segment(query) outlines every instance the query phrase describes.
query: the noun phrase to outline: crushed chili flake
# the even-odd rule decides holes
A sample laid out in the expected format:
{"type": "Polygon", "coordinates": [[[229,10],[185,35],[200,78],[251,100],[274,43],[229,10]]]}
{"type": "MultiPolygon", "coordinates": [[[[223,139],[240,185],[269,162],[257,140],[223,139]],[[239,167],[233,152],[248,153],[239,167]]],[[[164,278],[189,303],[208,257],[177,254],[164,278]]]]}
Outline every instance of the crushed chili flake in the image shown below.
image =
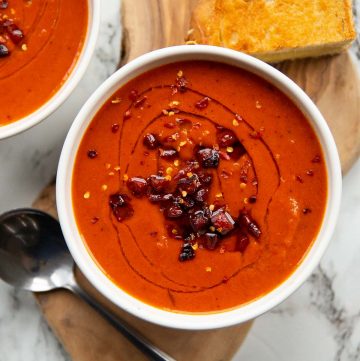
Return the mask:
{"type": "Polygon", "coordinates": [[[243,120],[242,116],[236,113],[234,115],[236,119],[240,122],[243,122],[243,120]]]}
{"type": "Polygon", "coordinates": [[[262,137],[262,133],[258,131],[254,130],[249,133],[249,134],[251,138],[256,139],[261,139],[262,137]]]}
{"type": "Polygon", "coordinates": [[[96,150],[92,149],[90,150],[88,150],[87,154],[88,158],[93,159],[97,157],[98,156],[98,152],[96,150]]]}
{"type": "Polygon", "coordinates": [[[225,160],[229,160],[231,159],[229,155],[225,152],[223,151],[219,151],[219,155],[221,159],[225,160]]]}
{"type": "Polygon", "coordinates": [[[176,126],[176,124],[172,122],[168,122],[164,124],[164,127],[168,129],[174,129],[176,126]]]}
{"type": "Polygon", "coordinates": [[[99,221],[99,217],[94,217],[91,219],[91,223],[93,224],[95,224],[99,221]]]}
{"type": "Polygon", "coordinates": [[[112,133],[117,133],[119,129],[119,124],[115,123],[111,126],[111,129],[112,133]]]}
{"type": "Polygon", "coordinates": [[[113,104],[119,104],[122,100],[122,99],[117,97],[111,100],[112,105],[113,104]]]}
{"type": "Polygon", "coordinates": [[[126,110],[123,115],[123,120],[127,120],[131,118],[131,112],[130,110],[126,110]]]}
{"type": "Polygon", "coordinates": [[[137,99],[139,95],[137,90],[133,89],[134,90],[131,90],[128,96],[129,98],[129,100],[133,101],[137,100],[137,99]]]}
{"type": "Polygon", "coordinates": [[[180,105],[180,102],[176,100],[174,100],[169,103],[169,107],[172,108],[177,106],[180,105]]]}
{"type": "Polygon", "coordinates": [[[245,233],[241,232],[239,232],[237,236],[236,246],[236,250],[242,253],[245,251],[249,244],[250,243],[249,239],[245,233]]]}
{"type": "Polygon", "coordinates": [[[248,199],[249,203],[254,204],[252,203],[256,203],[257,199],[258,198],[254,195],[250,196],[248,199]]]}
{"type": "Polygon", "coordinates": [[[312,160],[311,162],[314,163],[319,163],[321,161],[321,157],[318,155],[316,155],[312,160]]]}
{"type": "Polygon", "coordinates": [[[208,107],[209,103],[211,99],[209,97],[205,97],[199,100],[199,101],[195,103],[195,107],[200,110],[202,110],[208,107]]]}
{"type": "Polygon", "coordinates": [[[314,174],[313,170],[310,169],[306,171],[306,174],[309,176],[313,176],[314,174]]]}
{"type": "Polygon", "coordinates": [[[309,208],[303,208],[302,212],[304,213],[302,214],[307,214],[312,212],[313,211],[309,208]]]}
{"type": "Polygon", "coordinates": [[[143,105],[147,99],[147,96],[145,96],[139,99],[134,102],[134,107],[137,108],[143,106],[143,105]]]}
{"type": "Polygon", "coordinates": [[[296,175],[296,180],[301,183],[304,183],[304,181],[302,177],[300,175],[296,175]]]}
{"type": "Polygon", "coordinates": [[[186,92],[188,83],[187,79],[182,75],[180,76],[178,76],[176,80],[176,89],[181,93],[182,93],[186,92]]]}
{"type": "Polygon", "coordinates": [[[219,175],[223,178],[226,179],[231,178],[229,177],[233,174],[225,170],[222,170],[221,174],[219,175]]]}

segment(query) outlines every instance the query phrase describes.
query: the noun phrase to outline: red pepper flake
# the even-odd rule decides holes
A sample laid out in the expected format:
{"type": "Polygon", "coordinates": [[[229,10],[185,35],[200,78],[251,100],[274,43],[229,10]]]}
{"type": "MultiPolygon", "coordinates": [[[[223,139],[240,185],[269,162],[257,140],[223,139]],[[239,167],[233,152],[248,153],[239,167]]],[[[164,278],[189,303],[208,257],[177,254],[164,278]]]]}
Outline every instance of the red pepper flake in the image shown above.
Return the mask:
{"type": "Polygon", "coordinates": [[[302,212],[304,213],[302,214],[307,214],[312,212],[313,211],[309,208],[303,208],[302,212]]]}
{"type": "Polygon", "coordinates": [[[241,232],[239,232],[237,236],[236,246],[236,250],[242,253],[245,251],[249,244],[249,239],[245,233],[241,232]]]}
{"type": "Polygon", "coordinates": [[[144,104],[147,99],[147,96],[145,96],[139,99],[134,102],[134,107],[136,108],[140,107],[144,104]]]}
{"type": "Polygon", "coordinates": [[[312,160],[311,162],[314,163],[320,163],[321,161],[321,157],[318,155],[316,155],[312,160]]]}
{"type": "Polygon", "coordinates": [[[310,169],[306,171],[306,174],[309,176],[313,176],[314,174],[313,170],[310,169]]]}
{"type": "Polygon", "coordinates": [[[242,173],[239,178],[241,182],[247,184],[248,182],[248,178],[247,174],[244,174],[242,173]]]}
{"type": "Polygon", "coordinates": [[[150,233],[151,238],[152,237],[156,237],[158,233],[159,232],[153,231],[151,232],[150,233]]]}
{"type": "Polygon", "coordinates": [[[220,176],[225,179],[231,178],[229,177],[232,176],[232,173],[225,170],[222,171],[220,176]]]}
{"type": "Polygon", "coordinates": [[[170,129],[174,129],[176,126],[176,124],[171,122],[167,122],[169,123],[165,123],[164,126],[166,128],[170,129]]]}
{"type": "Polygon", "coordinates": [[[195,107],[200,110],[202,110],[208,107],[210,100],[210,98],[209,97],[205,97],[203,98],[196,103],[195,102],[195,107]]]}
{"type": "Polygon", "coordinates": [[[302,177],[300,175],[296,175],[296,180],[301,183],[304,183],[304,181],[302,177]]]}
{"type": "Polygon", "coordinates": [[[170,149],[159,149],[159,153],[161,158],[170,159],[175,159],[179,153],[174,149],[168,148],[170,149]]]}
{"type": "Polygon", "coordinates": [[[234,114],[236,115],[234,115],[237,121],[238,120],[240,122],[242,122],[244,120],[241,115],[240,115],[236,113],[234,114]]]}
{"type": "Polygon", "coordinates": [[[256,203],[257,199],[257,196],[255,195],[253,195],[248,198],[248,202],[252,204],[255,203],[256,203]]]}
{"type": "Polygon", "coordinates": [[[136,101],[139,95],[137,90],[133,89],[134,90],[131,90],[128,97],[129,97],[129,100],[134,101],[136,101]]]}
{"type": "Polygon", "coordinates": [[[231,159],[229,155],[225,152],[223,151],[219,151],[220,158],[224,160],[229,160],[231,159]]]}
{"type": "Polygon", "coordinates": [[[249,133],[250,137],[252,137],[254,139],[261,139],[262,137],[262,133],[258,131],[254,130],[253,131],[249,133]]]}
{"type": "Polygon", "coordinates": [[[87,153],[88,158],[93,159],[97,157],[98,156],[98,152],[96,150],[92,149],[91,151],[90,149],[87,153]]]}
{"type": "Polygon", "coordinates": [[[91,223],[93,224],[95,224],[99,221],[99,217],[94,217],[91,219],[91,223]]]}
{"type": "Polygon", "coordinates": [[[117,133],[119,129],[119,124],[115,123],[111,126],[111,129],[112,133],[117,133]]]}
{"type": "Polygon", "coordinates": [[[176,89],[181,93],[182,93],[186,92],[187,88],[187,86],[188,82],[184,76],[180,76],[182,77],[177,77],[176,82],[176,89]]]}
{"type": "Polygon", "coordinates": [[[123,120],[127,120],[131,118],[131,112],[130,110],[126,110],[123,115],[123,120]]]}

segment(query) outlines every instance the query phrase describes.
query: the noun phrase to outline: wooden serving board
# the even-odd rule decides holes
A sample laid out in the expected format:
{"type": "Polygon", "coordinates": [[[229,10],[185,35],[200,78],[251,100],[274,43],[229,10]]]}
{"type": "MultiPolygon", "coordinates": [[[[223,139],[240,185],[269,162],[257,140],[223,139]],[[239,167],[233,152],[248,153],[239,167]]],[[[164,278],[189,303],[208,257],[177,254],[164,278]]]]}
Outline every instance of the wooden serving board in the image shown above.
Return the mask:
{"type": "MultiPolygon", "coordinates": [[[[334,135],[340,154],[343,172],[347,171],[358,157],[360,152],[360,84],[357,69],[348,52],[338,56],[281,63],[277,67],[298,83],[312,98],[325,116],[334,135]]],[[[41,309],[50,326],[74,361],[98,361],[145,360],[144,356],[138,351],[94,311],[83,302],[67,292],[63,290],[36,295],[41,309]]],[[[123,0],[123,21],[124,31],[122,64],[146,52],[166,46],[183,44],[187,33],[192,9],[197,0],[123,0]]],[[[178,360],[209,361],[230,360],[243,341],[252,323],[214,331],[199,332],[179,331],[165,328],[147,323],[125,313],[109,303],[92,288],[82,275],[78,274],[80,283],[116,314],[125,319],[161,348],[178,360]]],[[[55,185],[52,184],[42,192],[33,206],[56,216],[55,193],[55,185]]]]}

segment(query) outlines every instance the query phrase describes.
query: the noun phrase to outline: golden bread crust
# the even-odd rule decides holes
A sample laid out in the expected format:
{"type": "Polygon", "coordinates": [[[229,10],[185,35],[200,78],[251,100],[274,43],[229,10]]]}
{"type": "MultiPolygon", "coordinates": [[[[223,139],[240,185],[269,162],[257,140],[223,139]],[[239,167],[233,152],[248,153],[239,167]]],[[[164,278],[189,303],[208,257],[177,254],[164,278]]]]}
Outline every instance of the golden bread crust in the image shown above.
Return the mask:
{"type": "Polygon", "coordinates": [[[226,47],[251,54],[260,58],[273,59],[270,61],[284,60],[284,53],[286,58],[323,55],[340,51],[350,44],[356,35],[352,17],[352,5],[351,0],[200,0],[194,11],[191,24],[192,28],[188,39],[199,43],[226,47]],[[279,52],[280,59],[276,59],[279,52]],[[297,49],[293,53],[291,49],[297,49]]]}

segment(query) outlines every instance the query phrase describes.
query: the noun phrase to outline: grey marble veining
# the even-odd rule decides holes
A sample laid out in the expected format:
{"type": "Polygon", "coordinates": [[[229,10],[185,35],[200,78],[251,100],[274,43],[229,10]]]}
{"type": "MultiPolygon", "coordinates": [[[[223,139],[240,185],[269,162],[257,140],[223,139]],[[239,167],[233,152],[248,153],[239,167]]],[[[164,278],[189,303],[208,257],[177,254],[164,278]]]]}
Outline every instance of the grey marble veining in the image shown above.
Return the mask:
{"type": "MultiPolygon", "coordinates": [[[[320,265],[305,284],[283,303],[268,313],[258,318],[245,343],[233,360],[240,361],[360,361],[360,226],[360,160],[344,179],[343,198],[339,220],[333,239],[320,265]]],[[[84,78],[70,99],[56,112],[40,125],[19,136],[0,143],[0,163],[2,167],[0,174],[0,212],[16,207],[30,205],[34,197],[54,175],[61,147],[67,131],[81,105],[96,87],[114,71],[119,60],[120,33],[117,25],[119,21],[119,0],[102,0],[103,15],[100,36],[95,56],[84,78]]],[[[68,361],[69,357],[47,326],[31,294],[23,291],[17,291],[0,282],[0,361],[68,361]]],[[[360,43],[359,38],[352,49],[360,64],[360,43]]],[[[357,20],[360,13],[360,0],[356,0],[355,12],[357,20]]]]}

